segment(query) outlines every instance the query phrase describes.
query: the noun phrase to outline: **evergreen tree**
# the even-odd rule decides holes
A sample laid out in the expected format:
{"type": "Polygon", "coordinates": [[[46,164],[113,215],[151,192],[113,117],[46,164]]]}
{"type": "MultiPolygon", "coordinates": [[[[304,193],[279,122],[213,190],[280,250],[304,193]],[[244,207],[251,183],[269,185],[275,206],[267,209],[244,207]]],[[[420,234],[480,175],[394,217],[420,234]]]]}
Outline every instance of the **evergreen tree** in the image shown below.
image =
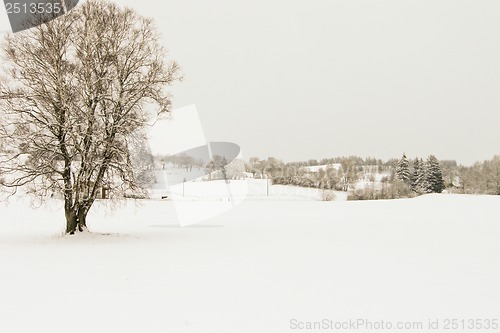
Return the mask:
{"type": "Polygon", "coordinates": [[[418,193],[422,193],[426,191],[425,180],[426,176],[425,175],[425,167],[424,163],[422,159],[416,158],[413,163],[413,171],[411,179],[411,188],[414,192],[418,193]]]}
{"type": "Polygon", "coordinates": [[[430,155],[427,161],[426,180],[427,186],[427,192],[432,193],[440,193],[445,189],[441,168],[438,159],[434,155],[430,155]]]}
{"type": "Polygon", "coordinates": [[[410,184],[410,175],[409,162],[405,154],[403,154],[402,158],[397,162],[396,169],[396,178],[401,181],[407,184],[410,184]]]}

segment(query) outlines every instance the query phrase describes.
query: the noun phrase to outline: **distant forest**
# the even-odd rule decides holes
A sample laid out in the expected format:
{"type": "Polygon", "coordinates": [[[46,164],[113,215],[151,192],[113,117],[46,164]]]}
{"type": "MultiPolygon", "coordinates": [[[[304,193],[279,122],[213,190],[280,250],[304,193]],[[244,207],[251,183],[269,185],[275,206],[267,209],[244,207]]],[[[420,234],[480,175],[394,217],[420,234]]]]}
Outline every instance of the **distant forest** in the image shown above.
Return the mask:
{"type": "Polygon", "coordinates": [[[428,193],[454,193],[500,195],[500,155],[495,156],[491,159],[468,166],[459,165],[455,160],[439,160],[434,154],[424,158],[419,157],[410,159],[404,153],[399,159],[395,158],[385,161],[374,158],[363,158],[356,156],[338,157],[286,163],[274,157],[263,159],[253,157],[246,161],[239,159],[230,162],[223,157],[215,155],[209,164],[184,154],[156,156],[155,159],[160,168],[165,168],[165,163],[171,163],[176,167],[185,168],[189,171],[193,168],[205,168],[206,172],[213,175],[208,179],[213,180],[221,178],[238,179],[250,177],[256,179],[269,179],[274,185],[289,185],[335,191],[346,191],[350,200],[388,199],[412,197],[428,193]]]}
{"type": "Polygon", "coordinates": [[[444,191],[450,193],[500,195],[500,154],[489,160],[478,162],[470,167],[459,165],[453,160],[445,160],[439,161],[433,154],[425,159],[421,158],[408,159],[405,153],[400,159],[391,159],[387,161],[374,158],[363,158],[355,156],[328,158],[317,160],[313,159],[306,161],[286,163],[273,157],[263,160],[253,157],[246,164],[246,171],[252,173],[256,177],[271,178],[274,184],[291,185],[346,191],[350,192],[349,199],[378,199],[410,197],[428,193],[440,193],[444,191]],[[317,166],[322,168],[311,168],[317,166]]]}

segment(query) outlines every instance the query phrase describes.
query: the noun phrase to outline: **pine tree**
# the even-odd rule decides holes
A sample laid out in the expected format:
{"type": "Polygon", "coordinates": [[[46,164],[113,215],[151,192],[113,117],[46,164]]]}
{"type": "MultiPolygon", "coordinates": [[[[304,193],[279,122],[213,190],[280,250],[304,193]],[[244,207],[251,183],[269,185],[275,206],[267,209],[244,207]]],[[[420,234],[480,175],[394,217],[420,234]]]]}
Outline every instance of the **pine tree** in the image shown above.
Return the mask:
{"type": "Polygon", "coordinates": [[[438,159],[434,155],[430,155],[427,161],[426,179],[427,191],[430,193],[441,193],[445,187],[441,169],[438,159]]]}
{"type": "Polygon", "coordinates": [[[413,163],[413,171],[411,179],[411,188],[414,192],[419,193],[421,193],[426,192],[425,179],[425,167],[424,163],[422,159],[416,158],[413,163]]]}
{"type": "Polygon", "coordinates": [[[410,175],[409,162],[405,154],[403,154],[402,158],[397,162],[396,169],[396,178],[401,181],[407,184],[410,184],[410,175]]]}

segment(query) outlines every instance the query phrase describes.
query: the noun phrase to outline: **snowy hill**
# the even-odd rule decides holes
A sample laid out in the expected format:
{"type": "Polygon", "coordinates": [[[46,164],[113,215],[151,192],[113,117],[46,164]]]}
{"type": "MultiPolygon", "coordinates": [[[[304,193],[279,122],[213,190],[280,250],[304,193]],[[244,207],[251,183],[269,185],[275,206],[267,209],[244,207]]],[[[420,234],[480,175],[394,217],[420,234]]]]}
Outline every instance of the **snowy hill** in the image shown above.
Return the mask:
{"type": "MultiPolygon", "coordinates": [[[[427,323],[429,319],[463,318],[497,318],[500,305],[500,266],[497,261],[500,256],[500,196],[427,195],[413,199],[385,201],[328,202],[310,201],[246,201],[230,211],[194,226],[183,228],[177,226],[174,202],[155,200],[136,202],[129,200],[122,203],[111,213],[98,204],[89,216],[89,226],[96,234],[62,237],[63,215],[59,202],[52,202],[46,207],[31,210],[23,201],[0,205],[0,332],[97,332],[272,333],[291,332],[293,323],[315,322],[327,319],[338,322],[358,319],[396,323],[406,321],[427,323]]],[[[436,332],[446,332],[442,325],[436,332]]],[[[194,211],[199,203],[191,203],[194,211]]]]}
{"type": "MultiPolygon", "coordinates": [[[[230,198],[239,199],[247,198],[249,200],[323,200],[325,192],[324,190],[313,188],[307,188],[295,186],[272,185],[269,179],[253,179],[201,181],[200,179],[203,175],[203,172],[193,169],[193,173],[197,175],[193,177],[198,179],[182,183],[182,178],[184,174],[179,175],[171,171],[165,171],[159,170],[155,171],[155,175],[157,182],[152,189],[152,198],[159,198],[168,195],[170,199],[186,201],[199,200],[217,200],[230,198]],[[169,183],[178,184],[170,187],[169,183]]],[[[347,200],[347,193],[338,191],[325,191],[331,194],[334,200],[347,200]]]]}

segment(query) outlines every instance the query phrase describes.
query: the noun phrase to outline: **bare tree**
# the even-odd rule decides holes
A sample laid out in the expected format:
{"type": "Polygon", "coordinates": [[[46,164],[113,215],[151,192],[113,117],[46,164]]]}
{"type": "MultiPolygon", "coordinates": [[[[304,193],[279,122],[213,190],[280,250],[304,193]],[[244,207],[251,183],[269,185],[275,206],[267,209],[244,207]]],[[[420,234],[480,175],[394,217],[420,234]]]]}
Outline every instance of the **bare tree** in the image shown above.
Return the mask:
{"type": "Polygon", "coordinates": [[[2,153],[0,161],[1,186],[14,194],[20,186],[29,186],[29,192],[43,198],[52,193],[60,193],[64,200],[67,233],[86,230],[86,216],[104,186],[113,192],[138,189],[138,175],[131,160],[131,137],[160,115],[170,111],[171,98],[165,87],[182,78],[177,63],[166,60],[167,52],[160,44],[160,37],[151,20],[142,17],[130,9],[123,9],[111,3],[90,0],[61,17],[23,32],[6,36],[2,46],[4,58],[3,67],[6,78],[0,82],[0,114],[1,118],[0,139],[8,153],[2,153]]]}

